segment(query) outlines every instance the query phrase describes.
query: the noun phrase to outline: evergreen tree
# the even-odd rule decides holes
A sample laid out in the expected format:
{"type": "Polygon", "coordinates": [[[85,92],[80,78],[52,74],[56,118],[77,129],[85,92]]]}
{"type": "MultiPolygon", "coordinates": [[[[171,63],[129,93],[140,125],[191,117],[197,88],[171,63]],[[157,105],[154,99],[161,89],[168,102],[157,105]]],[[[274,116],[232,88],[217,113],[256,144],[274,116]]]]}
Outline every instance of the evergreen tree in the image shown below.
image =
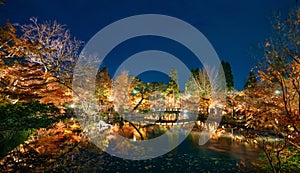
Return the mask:
{"type": "Polygon", "coordinates": [[[167,89],[167,94],[172,94],[172,93],[174,94],[179,93],[178,78],[178,74],[176,69],[174,68],[172,68],[170,72],[169,79],[169,85],[167,89]]]}
{"type": "Polygon", "coordinates": [[[228,62],[222,61],[221,63],[223,67],[224,72],[226,80],[226,86],[227,90],[231,90],[234,89],[234,79],[231,68],[230,64],[228,62]]]}
{"type": "Polygon", "coordinates": [[[252,69],[249,74],[249,76],[246,83],[245,82],[244,89],[247,89],[255,87],[257,81],[254,73],[254,70],[252,69]]]}
{"type": "Polygon", "coordinates": [[[196,80],[195,76],[193,72],[196,70],[192,69],[191,72],[190,76],[186,83],[185,84],[185,93],[193,95],[195,95],[196,92],[197,94],[198,97],[199,95],[199,88],[197,80],[196,82],[197,78],[196,80]]]}
{"type": "Polygon", "coordinates": [[[178,74],[176,69],[174,68],[172,68],[170,72],[169,79],[169,84],[166,90],[166,95],[173,101],[169,104],[173,104],[170,106],[175,106],[177,101],[178,101],[179,97],[179,93],[178,78],[178,74]]]}
{"type": "Polygon", "coordinates": [[[108,111],[109,111],[112,106],[112,102],[109,99],[110,94],[111,96],[111,92],[112,86],[111,79],[108,73],[108,68],[106,67],[102,68],[104,69],[99,70],[96,76],[96,93],[100,103],[100,105],[103,107],[101,108],[103,112],[108,111]]]}

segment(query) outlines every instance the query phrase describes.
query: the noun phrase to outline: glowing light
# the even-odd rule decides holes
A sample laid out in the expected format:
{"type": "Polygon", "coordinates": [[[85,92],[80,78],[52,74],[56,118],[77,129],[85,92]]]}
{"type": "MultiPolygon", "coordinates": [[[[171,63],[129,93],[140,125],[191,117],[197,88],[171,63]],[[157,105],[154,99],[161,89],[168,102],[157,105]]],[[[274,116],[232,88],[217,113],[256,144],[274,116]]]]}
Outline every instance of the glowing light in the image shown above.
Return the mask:
{"type": "Polygon", "coordinates": [[[275,94],[278,95],[281,93],[280,90],[275,90],[275,94]]]}
{"type": "Polygon", "coordinates": [[[133,141],[136,142],[136,137],[137,136],[133,135],[133,141]]]}
{"type": "Polygon", "coordinates": [[[137,94],[139,92],[135,89],[133,89],[132,93],[135,94],[137,94]]]}

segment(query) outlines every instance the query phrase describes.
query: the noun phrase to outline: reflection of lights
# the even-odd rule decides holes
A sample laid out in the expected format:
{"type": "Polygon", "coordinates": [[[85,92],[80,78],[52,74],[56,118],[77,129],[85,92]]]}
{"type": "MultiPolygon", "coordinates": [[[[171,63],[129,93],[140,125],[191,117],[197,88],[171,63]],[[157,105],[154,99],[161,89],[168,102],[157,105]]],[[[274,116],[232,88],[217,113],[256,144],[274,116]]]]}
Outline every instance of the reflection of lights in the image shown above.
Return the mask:
{"type": "Polygon", "coordinates": [[[70,108],[75,108],[75,104],[74,103],[70,105],[70,108]]]}
{"type": "Polygon", "coordinates": [[[224,109],[222,112],[222,115],[226,115],[227,113],[224,109]]]}
{"type": "Polygon", "coordinates": [[[137,136],[133,135],[133,141],[136,142],[136,137],[137,136]]]}
{"type": "Polygon", "coordinates": [[[113,96],[109,96],[108,99],[109,101],[113,101],[114,97],[113,96]]]}
{"type": "Polygon", "coordinates": [[[184,117],[188,117],[189,116],[188,113],[190,111],[186,110],[183,110],[183,115],[184,117]]]}
{"type": "Polygon", "coordinates": [[[278,121],[275,117],[275,121],[277,125],[278,123],[278,121]]]}
{"type": "Polygon", "coordinates": [[[133,89],[132,92],[133,94],[137,94],[139,92],[135,89],[133,89]]]}
{"type": "Polygon", "coordinates": [[[188,98],[189,98],[193,95],[189,94],[185,97],[188,98]]]}
{"type": "Polygon", "coordinates": [[[276,95],[279,95],[281,93],[280,90],[276,90],[274,91],[276,95]]]}

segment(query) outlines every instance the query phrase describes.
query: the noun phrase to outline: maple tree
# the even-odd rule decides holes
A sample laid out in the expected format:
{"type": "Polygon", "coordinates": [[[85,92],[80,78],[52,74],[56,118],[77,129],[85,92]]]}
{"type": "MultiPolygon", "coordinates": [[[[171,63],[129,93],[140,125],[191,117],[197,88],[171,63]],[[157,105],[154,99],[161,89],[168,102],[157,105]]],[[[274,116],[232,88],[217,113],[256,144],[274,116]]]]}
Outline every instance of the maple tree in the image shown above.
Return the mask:
{"type": "Polygon", "coordinates": [[[121,116],[129,113],[132,111],[133,107],[131,103],[130,94],[132,90],[132,87],[130,90],[131,83],[133,79],[133,77],[128,75],[128,73],[124,71],[118,76],[114,79],[113,84],[112,94],[111,96],[114,103],[114,108],[121,116]]]}
{"type": "Polygon", "coordinates": [[[277,106],[281,107],[277,112],[281,116],[277,118],[283,118],[284,126],[286,126],[285,130],[282,130],[285,135],[292,135],[292,137],[287,138],[290,143],[299,148],[299,141],[293,142],[292,138],[298,138],[299,128],[300,128],[296,122],[299,120],[300,102],[300,73],[299,38],[300,11],[300,10],[298,9],[291,12],[286,20],[282,21],[278,18],[275,20],[277,24],[273,26],[277,34],[277,35],[269,39],[265,46],[265,58],[266,68],[259,69],[259,76],[261,79],[263,81],[272,88],[275,93],[276,97],[275,101],[278,100],[277,106]],[[288,126],[294,129],[292,133],[293,134],[285,133],[290,131],[287,127],[288,126]]]}
{"type": "Polygon", "coordinates": [[[185,88],[185,94],[188,98],[187,99],[192,103],[190,103],[186,105],[190,105],[195,108],[195,103],[197,103],[199,108],[199,114],[207,116],[209,113],[209,108],[211,107],[212,99],[212,93],[214,88],[213,88],[209,78],[209,75],[213,75],[214,71],[213,69],[206,68],[204,69],[197,69],[191,70],[191,74],[190,77],[186,83],[185,88]]]}
{"type": "Polygon", "coordinates": [[[34,51],[37,50],[35,45],[29,42],[23,40],[18,37],[16,33],[17,29],[10,24],[11,23],[7,23],[2,27],[0,29],[0,52],[1,56],[0,63],[0,72],[1,76],[0,80],[1,86],[0,92],[1,90],[2,99],[9,102],[11,101],[15,103],[19,100],[26,99],[38,98],[38,96],[32,92],[28,92],[31,90],[32,84],[32,80],[34,77],[30,78],[31,83],[21,86],[20,82],[21,83],[28,82],[28,75],[31,76],[32,74],[37,76],[39,81],[42,77],[40,77],[42,71],[37,68],[33,65],[29,65],[21,62],[25,59],[27,53],[30,49],[34,51]],[[30,72],[38,72],[35,74],[30,72]],[[21,91],[27,91],[27,93],[21,91]]]}
{"type": "Polygon", "coordinates": [[[55,21],[53,22],[49,22],[39,23],[37,18],[30,18],[31,23],[22,25],[20,27],[23,33],[21,38],[32,43],[37,43],[40,48],[38,52],[30,50],[27,54],[27,60],[32,63],[36,63],[42,65],[45,72],[49,72],[53,74],[57,79],[61,83],[70,86],[72,78],[72,74],[75,63],[79,53],[79,49],[83,42],[72,37],[69,30],[65,26],[60,24],[55,21]]]}
{"type": "Polygon", "coordinates": [[[67,102],[70,102],[71,96],[71,90],[70,81],[72,78],[72,69],[76,59],[81,42],[71,38],[69,31],[56,22],[39,24],[36,18],[32,18],[31,20],[33,24],[24,25],[20,26],[23,34],[20,38],[17,34],[17,29],[9,23],[0,28],[0,56],[1,54],[0,66],[1,80],[0,78],[1,87],[0,91],[3,100],[7,100],[11,103],[15,103],[19,101],[31,102],[29,101],[39,100],[45,103],[53,102],[58,106],[60,106],[67,102]]]}
{"type": "Polygon", "coordinates": [[[7,100],[11,103],[21,102],[25,102],[27,103],[38,100],[44,103],[53,103],[57,106],[61,106],[65,103],[71,101],[71,95],[68,95],[68,89],[56,82],[55,78],[51,73],[46,73],[42,70],[40,65],[28,63],[20,63],[16,62],[11,66],[3,64],[1,66],[1,71],[2,75],[0,80],[1,84],[0,92],[5,95],[3,99],[7,100]]]}
{"type": "MultiPolygon", "coordinates": [[[[25,58],[25,57],[29,51],[38,52],[39,48],[38,50],[37,44],[30,42],[20,38],[17,34],[17,30],[13,25],[8,22],[6,22],[6,24],[0,28],[0,51],[1,59],[6,59],[19,57],[20,58],[25,58]]],[[[10,62],[11,63],[14,61],[10,62]]]]}
{"type": "Polygon", "coordinates": [[[246,126],[255,131],[248,133],[248,137],[258,137],[262,140],[261,144],[266,155],[272,171],[275,172],[279,172],[283,170],[283,165],[289,163],[285,158],[295,157],[291,154],[286,156],[286,151],[292,148],[299,150],[300,148],[300,140],[299,131],[300,127],[299,122],[300,118],[299,114],[300,106],[300,70],[299,41],[300,10],[298,9],[292,12],[291,12],[288,18],[282,21],[279,17],[275,18],[275,23],[273,26],[275,33],[265,44],[265,49],[264,60],[261,64],[258,70],[258,76],[260,80],[252,87],[246,89],[245,93],[239,101],[239,104],[242,105],[245,111],[247,121],[246,126]],[[279,141],[270,141],[269,136],[273,136],[280,139],[279,141]]]}

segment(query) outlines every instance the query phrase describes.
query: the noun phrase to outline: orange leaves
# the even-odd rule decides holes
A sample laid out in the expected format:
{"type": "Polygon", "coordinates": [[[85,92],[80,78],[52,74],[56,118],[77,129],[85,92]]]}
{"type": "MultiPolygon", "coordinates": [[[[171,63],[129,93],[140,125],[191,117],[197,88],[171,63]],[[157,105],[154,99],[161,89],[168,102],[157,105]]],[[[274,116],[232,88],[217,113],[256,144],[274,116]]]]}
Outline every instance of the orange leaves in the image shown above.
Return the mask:
{"type": "Polygon", "coordinates": [[[297,25],[300,23],[300,13],[298,12],[297,11],[296,18],[294,24],[297,25]]]}
{"type": "Polygon", "coordinates": [[[59,121],[61,122],[56,123],[51,127],[53,128],[45,129],[39,129],[36,134],[38,138],[36,138],[38,139],[30,144],[39,154],[57,154],[63,152],[60,148],[65,147],[71,145],[71,146],[82,141],[83,136],[81,130],[81,128],[77,122],[65,122],[59,121]]]}
{"type": "Polygon", "coordinates": [[[281,66],[275,66],[278,64],[273,64],[263,71],[259,69],[258,73],[261,80],[255,89],[247,93],[245,97],[243,97],[243,101],[246,105],[245,109],[246,113],[247,127],[254,128],[257,132],[262,131],[269,131],[283,135],[289,142],[298,143],[299,139],[296,134],[300,132],[295,129],[300,129],[294,124],[299,124],[299,112],[298,114],[299,106],[299,96],[297,93],[300,89],[300,65],[296,61],[292,61],[281,66]]]}
{"type": "Polygon", "coordinates": [[[277,29],[280,30],[281,28],[281,23],[279,21],[277,24],[277,29]]]}
{"type": "Polygon", "coordinates": [[[75,140],[76,142],[80,142],[81,141],[81,137],[80,137],[76,135],[71,135],[71,138],[75,140]]]}
{"type": "Polygon", "coordinates": [[[1,54],[3,58],[9,58],[22,57],[26,54],[29,49],[37,49],[32,43],[22,39],[18,38],[17,34],[16,33],[16,28],[13,26],[8,22],[5,25],[0,28],[0,49],[1,47],[0,54],[1,54]]]}
{"type": "Polygon", "coordinates": [[[71,134],[74,133],[70,130],[66,130],[68,129],[64,130],[64,134],[71,134]]]}
{"type": "Polygon", "coordinates": [[[268,42],[266,42],[265,45],[265,47],[268,47],[272,45],[268,42]]]}
{"type": "Polygon", "coordinates": [[[61,129],[65,128],[65,124],[61,121],[57,123],[53,126],[59,130],[63,130],[61,129]]]}
{"type": "Polygon", "coordinates": [[[0,65],[0,75],[1,73],[0,80],[1,86],[0,91],[6,95],[11,99],[17,99],[22,102],[29,102],[38,100],[44,103],[53,103],[57,106],[63,105],[65,103],[71,101],[72,95],[65,95],[65,93],[69,91],[62,86],[55,81],[57,81],[56,77],[49,73],[44,72],[41,65],[28,63],[22,63],[22,64],[15,62],[12,66],[6,65],[3,61],[0,65]]]}
{"type": "Polygon", "coordinates": [[[273,77],[272,76],[267,73],[269,72],[264,72],[260,70],[258,70],[258,74],[261,79],[261,81],[266,81],[269,85],[273,79],[273,77]]]}
{"type": "Polygon", "coordinates": [[[81,126],[79,124],[75,123],[70,126],[71,130],[75,131],[81,129],[81,126]]]}

